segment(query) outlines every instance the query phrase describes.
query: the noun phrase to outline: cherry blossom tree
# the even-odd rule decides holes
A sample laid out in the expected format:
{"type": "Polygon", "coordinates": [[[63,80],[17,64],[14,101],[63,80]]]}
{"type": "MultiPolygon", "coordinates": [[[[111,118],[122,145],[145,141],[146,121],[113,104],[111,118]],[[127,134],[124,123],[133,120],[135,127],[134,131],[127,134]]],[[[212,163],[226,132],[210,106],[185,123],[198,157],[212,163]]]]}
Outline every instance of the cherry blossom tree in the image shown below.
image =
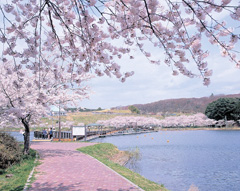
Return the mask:
{"type": "Polygon", "coordinates": [[[83,82],[91,78],[91,76],[83,73],[80,75],[74,77],[71,73],[63,73],[60,67],[56,67],[55,70],[46,70],[46,68],[41,71],[41,89],[39,83],[39,73],[31,73],[26,69],[16,69],[11,62],[6,62],[0,65],[0,113],[1,125],[8,125],[12,124],[23,125],[25,130],[24,139],[24,154],[28,153],[29,149],[30,128],[31,124],[35,123],[50,110],[49,106],[60,104],[58,103],[66,104],[70,102],[73,103],[88,97],[88,90],[89,88],[82,83],[83,82]],[[79,79],[81,79],[81,83],[76,83],[79,79]]]}
{"type": "Polygon", "coordinates": [[[201,113],[198,113],[193,115],[189,115],[173,116],[167,117],[160,122],[159,125],[162,127],[192,127],[196,126],[199,127],[203,127],[215,125],[217,121],[207,118],[208,117],[201,113]]]}
{"type": "Polygon", "coordinates": [[[168,65],[173,71],[173,75],[183,74],[189,77],[202,77],[204,85],[209,85],[212,72],[206,60],[211,51],[202,45],[208,42],[219,48],[222,56],[227,57],[239,68],[240,64],[238,48],[240,9],[239,2],[235,0],[182,0],[178,1],[172,0],[70,0],[3,0],[0,4],[0,37],[2,54],[1,59],[3,63],[12,59],[16,67],[24,66],[36,72],[43,65],[47,65],[52,68],[53,64],[43,55],[50,55],[61,60],[58,64],[66,63],[65,69],[77,75],[83,72],[93,72],[99,76],[106,75],[110,76],[114,75],[122,81],[134,73],[130,71],[124,73],[120,70],[119,59],[125,55],[132,59],[131,51],[136,47],[153,63],[158,64],[162,62],[168,65]],[[150,51],[151,47],[157,47],[164,51],[165,58],[159,58],[158,53],[154,54],[150,51]],[[192,66],[195,66],[195,71],[192,66]]]}
{"type": "Polygon", "coordinates": [[[208,118],[203,114],[201,113],[196,113],[198,114],[190,115],[171,116],[160,120],[153,117],[133,116],[118,116],[114,118],[107,120],[99,120],[97,123],[101,124],[105,126],[110,126],[118,128],[127,127],[131,126],[134,124],[137,126],[142,126],[142,127],[146,126],[148,127],[152,126],[165,127],[187,127],[194,126],[203,127],[210,126],[216,124],[216,121],[208,118]]]}
{"type": "Polygon", "coordinates": [[[74,125],[74,122],[72,121],[66,121],[61,123],[61,128],[66,128],[70,129],[70,127],[74,125]]]}
{"type": "MultiPolygon", "coordinates": [[[[92,72],[99,76],[115,76],[123,82],[135,72],[131,71],[123,72],[120,65],[121,58],[126,57],[133,59],[132,52],[136,46],[151,63],[158,64],[162,62],[168,65],[172,70],[174,75],[182,74],[191,78],[196,77],[201,77],[204,85],[209,85],[212,71],[208,66],[206,59],[210,54],[213,46],[204,46],[208,42],[220,49],[221,55],[229,58],[240,69],[239,54],[238,50],[240,9],[239,1],[223,0],[219,1],[209,0],[182,0],[178,1],[170,0],[64,0],[1,0],[0,5],[0,37],[1,65],[10,68],[9,72],[15,72],[6,78],[10,78],[9,87],[15,86],[15,90],[19,94],[26,95],[29,87],[23,91],[18,90],[19,87],[26,87],[26,81],[22,75],[27,74],[27,79],[31,78],[35,80],[31,84],[35,94],[35,100],[27,101],[27,103],[46,104],[44,100],[53,99],[46,95],[58,95],[58,101],[66,97],[63,89],[71,92],[74,85],[82,82],[82,75],[92,72]],[[151,52],[152,46],[161,49],[165,54],[165,58],[159,57],[158,53],[151,52]],[[52,79],[62,85],[49,86],[45,85],[52,79]],[[67,84],[61,82],[67,75],[67,84]],[[211,47],[211,51],[205,48],[211,47]]],[[[2,110],[13,103],[17,103],[17,98],[8,98],[8,102],[1,102],[2,110]]],[[[8,87],[1,88],[4,96],[14,95],[13,91],[4,94],[8,87]]],[[[27,124],[29,119],[25,118],[23,124],[27,124]]],[[[17,114],[28,116],[23,111],[17,114]]],[[[21,96],[20,104],[24,98],[29,96],[21,96]]],[[[3,80],[2,85],[8,84],[3,80]]],[[[5,79],[4,75],[0,78],[5,79]]]]}
{"type": "Polygon", "coordinates": [[[105,126],[112,127],[120,128],[127,127],[135,127],[140,126],[144,127],[157,126],[160,124],[160,120],[157,119],[152,117],[134,116],[117,116],[117,117],[107,120],[100,120],[96,122],[105,126]]]}

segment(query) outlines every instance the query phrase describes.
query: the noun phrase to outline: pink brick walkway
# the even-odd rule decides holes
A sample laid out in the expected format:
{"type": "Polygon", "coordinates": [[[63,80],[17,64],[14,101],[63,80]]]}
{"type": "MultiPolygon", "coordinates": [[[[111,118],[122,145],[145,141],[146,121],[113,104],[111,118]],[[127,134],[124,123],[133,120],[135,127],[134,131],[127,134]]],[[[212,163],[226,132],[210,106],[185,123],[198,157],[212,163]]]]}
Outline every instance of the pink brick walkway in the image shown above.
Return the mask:
{"type": "Polygon", "coordinates": [[[111,170],[101,163],[95,159],[80,152],[75,149],[86,146],[93,144],[94,143],[64,143],[42,142],[34,142],[31,144],[31,148],[36,149],[40,154],[40,159],[41,165],[37,166],[36,170],[40,173],[35,174],[36,179],[29,190],[32,191],[76,191],[74,190],[83,191],[132,191],[141,190],[136,186],[111,170]]]}

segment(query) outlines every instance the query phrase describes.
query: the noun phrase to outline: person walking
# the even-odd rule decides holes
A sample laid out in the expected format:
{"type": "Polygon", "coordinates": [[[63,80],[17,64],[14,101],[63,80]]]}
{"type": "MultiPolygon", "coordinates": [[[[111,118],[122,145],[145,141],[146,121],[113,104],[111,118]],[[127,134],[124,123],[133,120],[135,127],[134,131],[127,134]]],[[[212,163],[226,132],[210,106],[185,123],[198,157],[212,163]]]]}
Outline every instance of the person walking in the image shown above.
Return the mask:
{"type": "Polygon", "coordinates": [[[49,133],[49,138],[52,139],[53,135],[53,131],[51,127],[49,133]]]}
{"type": "Polygon", "coordinates": [[[48,138],[47,137],[47,132],[44,128],[42,132],[43,138],[44,139],[48,138]]]}

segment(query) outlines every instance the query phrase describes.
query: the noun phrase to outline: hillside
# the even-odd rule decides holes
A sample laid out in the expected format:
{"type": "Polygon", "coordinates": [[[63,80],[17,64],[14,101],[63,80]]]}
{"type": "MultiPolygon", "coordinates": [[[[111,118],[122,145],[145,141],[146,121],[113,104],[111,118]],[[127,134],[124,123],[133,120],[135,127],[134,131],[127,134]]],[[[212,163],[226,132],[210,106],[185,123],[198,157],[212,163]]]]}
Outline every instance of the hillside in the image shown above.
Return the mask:
{"type": "Polygon", "coordinates": [[[195,113],[200,112],[204,113],[205,110],[207,105],[211,102],[216,100],[220,98],[224,98],[229,97],[229,98],[236,97],[240,97],[240,94],[233,94],[229,95],[217,95],[215,96],[213,95],[209,97],[195,98],[189,98],[171,99],[163,100],[151,103],[145,104],[133,104],[143,113],[164,113],[168,112],[173,113],[177,112],[188,113],[195,113]]]}

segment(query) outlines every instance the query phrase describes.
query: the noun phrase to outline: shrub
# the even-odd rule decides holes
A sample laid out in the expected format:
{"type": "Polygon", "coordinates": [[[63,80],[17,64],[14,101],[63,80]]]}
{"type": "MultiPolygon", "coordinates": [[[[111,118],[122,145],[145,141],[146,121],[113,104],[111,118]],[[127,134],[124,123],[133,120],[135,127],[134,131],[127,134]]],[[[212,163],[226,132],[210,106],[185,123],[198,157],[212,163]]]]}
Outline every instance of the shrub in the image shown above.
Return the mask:
{"type": "Polygon", "coordinates": [[[10,134],[2,133],[0,131],[0,169],[5,169],[12,165],[20,162],[21,160],[22,155],[22,151],[18,143],[15,138],[9,135],[10,134]]]}

